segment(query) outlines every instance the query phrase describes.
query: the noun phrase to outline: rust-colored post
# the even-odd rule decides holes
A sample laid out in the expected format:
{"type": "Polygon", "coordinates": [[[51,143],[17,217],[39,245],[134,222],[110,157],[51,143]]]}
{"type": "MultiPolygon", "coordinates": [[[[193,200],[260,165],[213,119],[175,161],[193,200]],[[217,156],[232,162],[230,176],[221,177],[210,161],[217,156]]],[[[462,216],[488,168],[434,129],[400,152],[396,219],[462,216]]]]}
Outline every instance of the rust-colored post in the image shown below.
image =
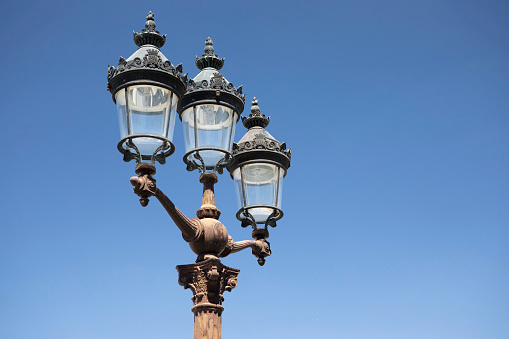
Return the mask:
{"type": "Polygon", "coordinates": [[[194,305],[191,310],[194,312],[194,339],[221,339],[221,317],[223,309],[222,303],[224,290],[231,291],[237,284],[237,276],[240,270],[228,267],[222,264],[219,259],[211,258],[194,264],[186,265],[180,265],[176,267],[179,274],[179,284],[192,290],[193,294],[192,298],[194,305]]]}
{"type": "Polygon", "coordinates": [[[218,219],[221,213],[219,209],[215,206],[214,184],[218,181],[216,174],[212,173],[203,173],[200,177],[200,181],[203,185],[202,205],[199,210],[198,208],[197,215],[199,219],[208,218],[218,219]]]}

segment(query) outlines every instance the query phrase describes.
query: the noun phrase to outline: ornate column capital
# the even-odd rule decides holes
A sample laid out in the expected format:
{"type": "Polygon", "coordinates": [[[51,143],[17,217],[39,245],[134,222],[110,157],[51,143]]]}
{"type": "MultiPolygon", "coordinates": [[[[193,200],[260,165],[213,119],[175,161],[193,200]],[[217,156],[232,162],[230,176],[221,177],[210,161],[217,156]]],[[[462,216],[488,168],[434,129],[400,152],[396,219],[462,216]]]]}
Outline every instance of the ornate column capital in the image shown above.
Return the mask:
{"type": "Polygon", "coordinates": [[[223,265],[219,259],[211,258],[194,264],[184,265],[180,265],[176,267],[179,274],[179,284],[186,289],[189,288],[193,293],[192,300],[194,304],[192,311],[196,316],[200,312],[213,312],[220,316],[223,310],[222,304],[224,291],[230,291],[237,286],[237,277],[240,270],[223,265]]]}

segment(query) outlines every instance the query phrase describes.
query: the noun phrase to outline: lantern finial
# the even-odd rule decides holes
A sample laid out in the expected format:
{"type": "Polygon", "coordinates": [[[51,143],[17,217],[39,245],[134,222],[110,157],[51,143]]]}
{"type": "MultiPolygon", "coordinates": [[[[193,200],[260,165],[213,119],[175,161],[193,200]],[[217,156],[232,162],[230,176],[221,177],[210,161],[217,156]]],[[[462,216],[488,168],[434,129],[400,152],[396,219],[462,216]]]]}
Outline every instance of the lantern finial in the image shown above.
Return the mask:
{"type": "Polygon", "coordinates": [[[266,117],[265,115],[261,113],[260,109],[258,106],[258,101],[255,96],[252,100],[251,114],[247,117],[242,117],[242,121],[244,126],[249,129],[253,127],[258,126],[263,128],[267,127],[270,121],[270,117],[266,117]]]}
{"type": "Polygon", "coordinates": [[[196,57],[196,66],[201,70],[205,68],[210,67],[219,70],[223,67],[225,58],[220,59],[217,55],[214,54],[213,41],[209,36],[205,42],[206,46],[204,50],[204,53],[201,58],[196,57]]]}
{"type": "Polygon", "coordinates": [[[166,34],[162,36],[159,31],[155,30],[156,24],[154,20],[154,14],[150,11],[146,18],[145,29],[142,29],[141,33],[133,32],[133,36],[135,44],[139,47],[146,45],[152,45],[160,49],[165,43],[166,38],[166,34]]]}

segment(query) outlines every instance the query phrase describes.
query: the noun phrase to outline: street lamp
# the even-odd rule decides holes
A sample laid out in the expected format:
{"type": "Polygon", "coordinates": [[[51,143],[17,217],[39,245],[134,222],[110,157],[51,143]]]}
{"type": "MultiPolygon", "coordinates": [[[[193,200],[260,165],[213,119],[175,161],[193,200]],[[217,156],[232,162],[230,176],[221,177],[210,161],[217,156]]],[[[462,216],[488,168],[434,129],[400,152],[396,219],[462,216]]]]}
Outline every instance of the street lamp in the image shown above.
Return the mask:
{"type": "Polygon", "coordinates": [[[275,222],[282,218],[281,201],[282,181],[290,165],[290,151],[286,149],[286,144],[277,142],[265,129],[270,121],[260,111],[257,105],[258,101],[253,99],[250,117],[241,117],[248,131],[238,144],[233,143],[236,124],[243,110],[245,100],[241,86],[236,88],[219,72],[225,61],[214,54],[211,38],[206,39],[205,53],[195,61],[200,72],[194,79],[187,81],[187,75],[182,75],[182,65],[174,66],[160,51],[167,37],[155,30],[154,14],[149,12],[145,26],[141,33],[134,33],[134,40],[139,49],[127,59],[121,57],[117,68],[108,67],[108,88],[117,107],[121,139],[117,147],[124,156],[124,161],[136,160],[137,164],[135,171],[138,175],[130,179],[142,206],[147,206],[150,197],[155,196],[168,213],[192,249],[198,256],[195,264],[176,266],[179,273],[179,284],[193,291],[193,312],[195,316],[194,338],[220,338],[223,291],[230,291],[236,286],[239,270],[222,265],[220,258],[250,247],[262,266],[265,262],[265,258],[271,254],[267,226],[275,227],[275,222]],[[202,205],[197,212],[197,218],[187,218],[157,186],[153,176],[156,172],[155,161],[164,164],[166,158],[174,152],[173,133],[176,113],[180,117],[184,130],[184,141],[186,153],[183,160],[189,171],[197,169],[200,173],[200,181],[203,185],[202,205]],[[223,224],[219,221],[220,211],[215,205],[214,185],[218,180],[217,173],[222,174],[223,168],[228,169],[235,183],[240,210],[237,215],[243,226],[253,225],[252,240],[234,241],[223,224]]]}

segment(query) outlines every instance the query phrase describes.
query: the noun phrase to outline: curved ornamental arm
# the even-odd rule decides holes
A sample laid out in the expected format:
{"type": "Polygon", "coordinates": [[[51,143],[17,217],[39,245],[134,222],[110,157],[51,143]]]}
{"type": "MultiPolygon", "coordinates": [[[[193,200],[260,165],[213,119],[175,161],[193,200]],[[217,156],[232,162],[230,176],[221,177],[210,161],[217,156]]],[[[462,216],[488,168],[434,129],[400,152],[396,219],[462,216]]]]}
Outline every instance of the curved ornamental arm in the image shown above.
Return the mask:
{"type": "Polygon", "coordinates": [[[139,168],[142,166],[138,166],[136,171],[139,176],[131,177],[130,181],[133,186],[134,193],[140,196],[140,202],[143,207],[147,206],[149,201],[148,197],[155,196],[170,216],[176,225],[181,231],[184,239],[190,243],[199,237],[203,230],[200,220],[195,218],[190,219],[181,212],[173,203],[156,185],[156,180],[152,176],[155,172],[154,167],[150,168],[139,168]]]}
{"type": "Polygon", "coordinates": [[[228,236],[228,244],[226,248],[220,255],[220,257],[225,257],[229,255],[243,250],[248,248],[252,248],[252,254],[258,258],[258,262],[260,266],[263,266],[265,262],[265,257],[270,256],[271,254],[270,243],[264,239],[260,240],[246,240],[235,242],[231,236],[228,236]]]}

